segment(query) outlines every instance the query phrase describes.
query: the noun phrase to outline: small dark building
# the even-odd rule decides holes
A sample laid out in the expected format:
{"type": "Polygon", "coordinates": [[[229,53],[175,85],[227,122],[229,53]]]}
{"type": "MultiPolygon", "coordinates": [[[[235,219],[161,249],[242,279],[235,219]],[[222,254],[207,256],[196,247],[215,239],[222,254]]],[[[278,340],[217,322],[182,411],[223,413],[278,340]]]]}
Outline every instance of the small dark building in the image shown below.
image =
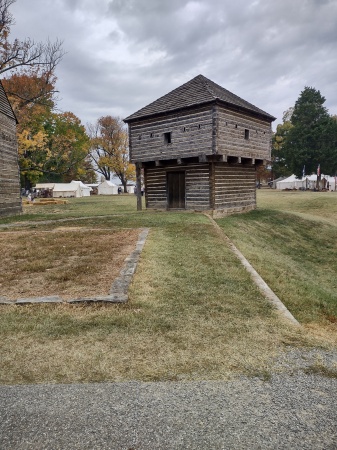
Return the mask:
{"type": "Polygon", "coordinates": [[[131,115],[123,120],[129,125],[129,141],[131,162],[144,169],[146,204],[147,208],[200,210],[210,212],[215,217],[237,212],[250,210],[256,208],[256,181],[255,170],[257,165],[265,164],[270,158],[271,146],[271,124],[274,117],[230,92],[201,75],[200,75],[131,115]]]}
{"type": "Polygon", "coordinates": [[[16,214],[22,211],[22,207],[20,193],[20,185],[18,161],[18,151],[16,133],[16,128],[17,120],[2,85],[0,80],[0,217],[16,214]]]}

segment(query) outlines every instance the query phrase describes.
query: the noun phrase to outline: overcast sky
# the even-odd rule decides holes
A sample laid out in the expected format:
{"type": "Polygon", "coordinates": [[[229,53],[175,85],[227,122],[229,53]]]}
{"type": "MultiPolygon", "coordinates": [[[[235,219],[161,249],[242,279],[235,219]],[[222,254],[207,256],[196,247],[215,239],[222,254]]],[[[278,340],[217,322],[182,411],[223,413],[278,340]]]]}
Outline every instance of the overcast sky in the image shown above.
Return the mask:
{"type": "Polygon", "coordinates": [[[173,89],[201,74],[278,118],[276,123],[281,122],[284,111],[293,105],[305,86],[316,87],[326,99],[326,106],[332,114],[337,114],[337,0],[100,0],[17,0],[11,9],[16,21],[11,37],[30,37],[38,41],[62,39],[67,53],[57,69],[59,97],[58,107],[63,111],[71,111],[79,117],[84,125],[106,115],[117,115],[124,118],[173,89]]]}

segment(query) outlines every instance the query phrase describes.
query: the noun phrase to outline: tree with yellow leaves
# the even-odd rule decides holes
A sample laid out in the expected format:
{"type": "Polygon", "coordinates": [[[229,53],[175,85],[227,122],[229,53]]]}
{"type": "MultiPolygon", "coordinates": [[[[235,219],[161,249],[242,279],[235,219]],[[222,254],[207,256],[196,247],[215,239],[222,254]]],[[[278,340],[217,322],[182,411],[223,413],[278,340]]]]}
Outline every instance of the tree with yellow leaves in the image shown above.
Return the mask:
{"type": "Polygon", "coordinates": [[[128,134],[120,117],[105,116],[100,118],[93,124],[89,124],[88,128],[90,140],[90,150],[89,155],[95,169],[108,180],[110,180],[111,175],[116,175],[120,180],[126,193],[128,181],[135,180],[135,167],[129,160],[128,134]]]}
{"type": "Polygon", "coordinates": [[[75,178],[85,182],[94,182],[96,178],[95,174],[87,159],[89,141],[85,128],[77,117],[72,112],[60,113],[54,113],[55,103],[54,95],[56,78],[50,78],[47,91],[45,81],[40,78],[37,70],[14,75],[8,79],[2,80],[19,122],[17,129],[20,172],[22,185],[27,189],[39,181],[70,181],[75,178]],[[24,99],[38,98],[38,101],[32,102],[24,99]],[[45,92],[45,96],[40,97],[41,89],[45,92]]]}

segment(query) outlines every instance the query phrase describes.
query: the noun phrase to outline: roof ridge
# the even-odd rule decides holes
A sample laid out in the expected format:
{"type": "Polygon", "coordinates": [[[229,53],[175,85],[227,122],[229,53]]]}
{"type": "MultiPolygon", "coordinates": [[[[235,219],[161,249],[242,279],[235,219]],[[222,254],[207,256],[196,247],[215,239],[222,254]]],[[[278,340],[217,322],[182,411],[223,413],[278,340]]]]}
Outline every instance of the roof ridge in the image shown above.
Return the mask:
{"type": "Polygon", "coordinates": [[[276,119],[264,111],[214,82],[203,75],[199,74],[187,82],[176,88],[127,117],[124,121],[126,122],[143,117],[155,115],[192,107],[195,106],[213,102],[217,100],[229,105],[249,111],[256,114],[262,115],[272,121],[276,119]]]}
{"type": "Polygon", "coordinates": [[[202,75],[200,75],[202,81],[205,87],[208,91],[215,99],[219,98],[211,88],[210,84],[208,83],[212,80],[210,80],[206,77],[202,75]]]}

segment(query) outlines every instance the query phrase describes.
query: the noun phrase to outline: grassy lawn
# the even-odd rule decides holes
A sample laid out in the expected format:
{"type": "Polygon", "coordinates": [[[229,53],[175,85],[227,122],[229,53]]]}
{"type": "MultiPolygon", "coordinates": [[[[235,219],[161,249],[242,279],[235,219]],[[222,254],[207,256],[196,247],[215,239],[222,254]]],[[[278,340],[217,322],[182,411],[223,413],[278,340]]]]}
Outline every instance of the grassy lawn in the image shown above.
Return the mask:
{"type": "Polygon", "coordinates": [[[300,191],[280,191],[269,189],[263,189],[261,190],[257,190],[258,206],[259,209],[272,210],[287,212],[312,221],[316,221],[330,224],[337,227],[337,192],[322,192],[300,191]]]}
{"type": "MultiPolygon", "coordinates": [[[[298,310],[307,310],[302,317],[294,316],[310,325],[297,328],[280,319],[252,282],[248,275],[205,216],[194,213],[172,213],[152,211],[137,212],[135,196],[114,196],[72,200],[66,205],[29,207],[29,213],[19,218],[26,223],[28,230],[50,232],[60,227],[60,223],[32,225],[31,220],[90,217],[88,219],[62,222],[62,227],[91,227],[93,239],[100,236],[103,228],[113,231],[147,226],[151,228],[143,253],[130,289],[130,301],[124,305],[60,305],[0,306],[0,364],[0,383],[69,382],[139,380],[180,380],[227,379],[240,374],[266,376],[270,373],[273,357],[286,349],[294,347],[315,347],[332,348],[336,340],[331,336],[336,327],[333,308],[313,307],[309,297],[298,310]]],[[[286,261],[293,264],[286,269],[284,285],[287,299],[292,297],[293,284],[289,275],[296,269],[297,276],[306,275],[300,283],[294,275],[298,291],[306,286],[306,281],[312,282],[310,289],[318,288],[315,279],[328,279],[336,268],[331,255],[335,250],[336,236],[327,224],[307,220],[276,208],[273,195],[269,199],[261,192],[261,209],[248,214],[223,219],[218,222],[258,271],[253,255],[260,263],[261,274],[274,289],[267,275],[281,266],[274,261],[289,247],[286,261]],[[317,251],[311,240],[326,245],[331,253],[323,251],[321,259],[316,263],[317,251]],[[306,242],[306,266],[300,272],[301,241],[306,242]],[[282,241],[281,250],[273,243],[277,236],[282,241]],[[289,250],[297,245],[297,260],[289,250]],[[298,227],[305,224],[305,230],[298,236],[298,227]],[[324,242],[317,231],[323,227],[324,242]],[[331,272],[327,273],[330,264],[325,264],[326,258],[331,265],[331,272]]],[[[323,291],[316,290],[313,297],[330,306],[332,283],[323,291]]],[[[8,230],[0,231],[0,236],[5,236],[8,230]]],[[[280,271],[278,280],[284,276],[280,271]]]]}
{"type": "Polygon", "coordinates": [[[68,199],[68,204],[50,205],[39,205],[38,201],[36,204],[24,205],[24,214],[16,216],[4,218],[0,218],[0,224],[10,224],[19,222],[51,220],[69,218],[78,218],[89,217],[123,214],[129,213],[130,214],[135,213],[136,209],[136,196],[132,195],[121,195],[119,196],[95,196],[79,198],[74,198],[68,199]]]}
{"type": "Polygon", "coordinates": [[[295,192],[282,192],[266,190],[258,192],[258,209],[243,216],[236,215],[217,221],[225,232],[270,286],[297,319],[303,324],[332,326],[332,331],[336,329],[337,311],[337,197],[337,193],[295,192]]]}

